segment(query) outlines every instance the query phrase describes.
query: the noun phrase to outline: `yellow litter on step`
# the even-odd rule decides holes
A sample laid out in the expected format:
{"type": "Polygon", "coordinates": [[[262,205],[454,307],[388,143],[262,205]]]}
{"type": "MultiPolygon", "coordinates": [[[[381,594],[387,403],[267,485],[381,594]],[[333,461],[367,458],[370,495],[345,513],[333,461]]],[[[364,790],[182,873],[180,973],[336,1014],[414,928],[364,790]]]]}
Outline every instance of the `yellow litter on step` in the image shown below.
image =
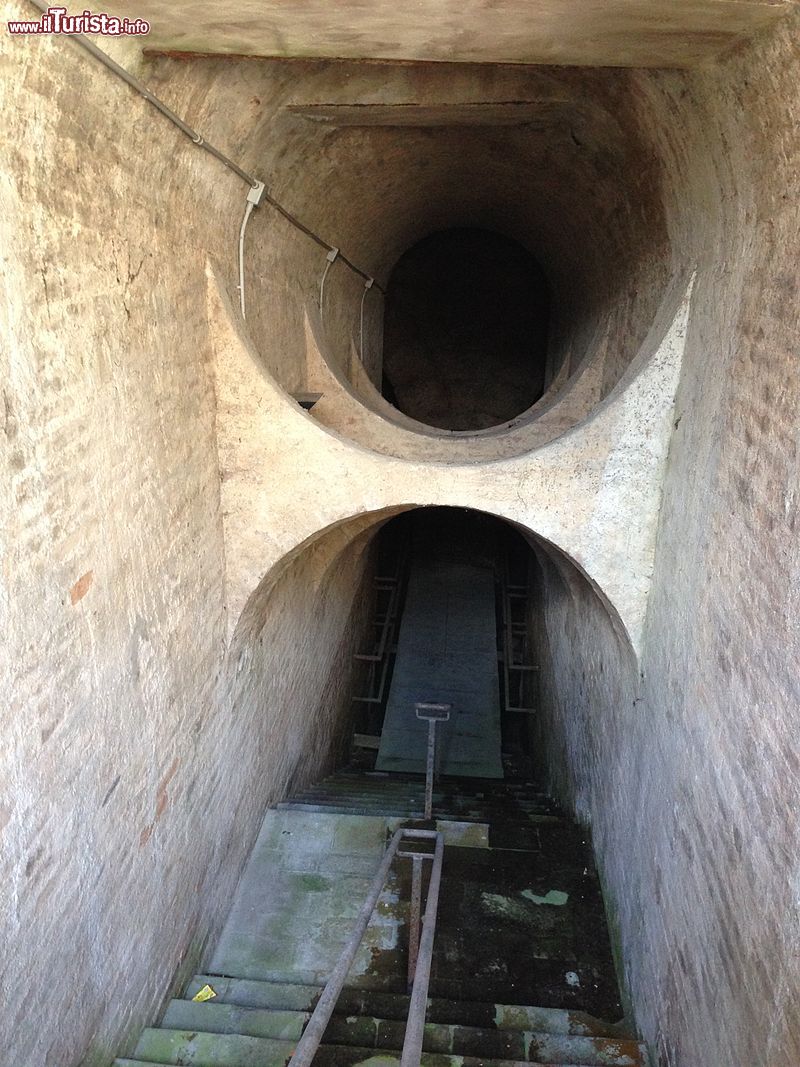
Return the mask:
{"type": "Polygon", "coordinates": [[[213,988],[208,983],[200,989],[192,999],[194,1002],[204,1002],[216,997],[217,995],[213,988]]]}

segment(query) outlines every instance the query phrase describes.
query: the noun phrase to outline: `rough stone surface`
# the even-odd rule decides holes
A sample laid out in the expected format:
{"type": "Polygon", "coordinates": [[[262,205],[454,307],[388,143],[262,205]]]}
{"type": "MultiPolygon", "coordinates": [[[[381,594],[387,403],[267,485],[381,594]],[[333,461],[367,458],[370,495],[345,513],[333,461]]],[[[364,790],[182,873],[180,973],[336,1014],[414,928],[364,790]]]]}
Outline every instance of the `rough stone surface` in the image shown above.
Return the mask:
{"type": "Polygon", "coordinates": [[[3,337],[2,532],[3,731],[0,813],[2,836],[2,1058],[25,1064],[103,1063],[160,1000],[183,956],[195,955],[216,923],[242,857],[234,846],[225,869],[220,844],[233,832],[231,793],[218,786],[221,766],[238,742],[222,739],[214,692],[224,649],[222,530],[204,299],[198,288],[207,248],[222,242],[226,202],[237,185],[197,155],[183,158],[179,182],[171,176],[172,160],[182,152],[178,133],[163,124],[154,129],[125,86],[87,64],[63,41],[10,42],[4,35],[3,113],[9,120],[2,152],[3,337]],[[202,216],[191,209],[198,201],[217,207],[202,216]]]}
{"type": "Polygon", "coordinates": [[[651,97],[682,113],[682,129],[665,140],[663,151],[674,167],[668,190],[673,238],[697,253],[700,266],[684,360],[642,657],[638,667],[621,646],[602,607],[584,583],[542,558],[544,607],[539,634],[545,716],[540,736],[564,796],[591,822],[637,1021],[665,1065],[794,1063],[800,1060],[798,917],[798,758],[797,735],[800,576],[797,549],[798,406],[796,276],[798,178],[796,21],[782,34],[687,82],[659,76],[651,97]]]}
{"type": "Polygon", "coordinates": [[[673,423],[673,398],[678,379],[689,304],[688,292],[655,352],[645,347],[626,381],[583,423],[535,452],[490,464],[412,462],[371,453],[327,430],[293,403],[268,375],[212,275],[209,298],[215,352],[218,405],[218,444],[223,475],[222,495],[227,557],[227,600],[231,627],[240,614],[247,619],[272,583],[271,568],[283,558],[325,540],[329,534],[346,539],[406,508],[417,506],[481,507],[560,547],[599,589],[635,649],[640,643],[650,581],[663,474],[673,423]],[[259,457],[270,456],[269,468],[259,457]]]}
{"type": "MultiPolygon", "coordinates": [[[[798,824],[797,318],[797,15],[714,66],[685,73],[295,62],[136,60],[148,81],[209,138],[268,180],[283,202],[380,280],[412,242],[443,225],[486,225],[520,239],[540,257],[558,299],[549,392],[527,418],[490,438],[452,439],[386,416],[374,387],[381,354],[369,344],[363,368],[353,344],[363,283],[337,263],[326,287],[323,334],[313,335],[323,251],[262,207],[248,230],[248,330],[235,318],[235,245],[244,205],[244,186],[65,41],[2,39],[3,197],[2,524],[3,736],[0,814],[4,970],[0,1047],[19,1064],[104,1064],[157,1009],[179,968],[193,965],[217,930],[266,803],[323,766],[342,741],[349,661],[368,607],[369,535],[384,518],[417,504],[485,508],[534,533],[541,566],[542,744],[559,791],[591,823],[635,1020],[664,1065],[799,1063],[798,824]],[[425,104],[420,127],[320,122],[290,105],[425,104]],[[542,105],[539,123],[447,125],[446,108],[516,100],[542,105]],[[696,270],[675,412],[671,409],[679,356],[667,329],[696,270]],[[327,374],[329,408],[308,416],[287,396],[327,374]],[[673,345],[667,363],[652,358],[666,335],[673,345]],[[616,619],[633,635],[637,662],[616,619]]],[[[374,344],[381,327],[376,293],[365,325],[374,344]]],[[[745,5],[725,3],[731,29],[745,5]]]]}
{"type": "Polygon", "coordinates": [[[0,754],[0,939],[3,949],[1,1060],[29,1065],[106,1064],[158,1009],[179,968],[192,967],[217,932],[266,805],[287,784],[326,767],[336,741],[351,642],[359,641],[360,570],[342,568],[343,589],[319,580],[333,613],[318,612],[311,575],[287,576],[278,591],[281,608],[248,652],[254,665],[249,690],[238,700],[227,683],[224,549],[205,287],[206,257],[212,252],[231,286],[243,184],[194,147],[125,87],[62,40],[12,41],[3,33],[2,237],[2,315],[0,449],[2,750],[0,754]],[[284,673],[311,617],[324,652],[284,673]],[[326,642],[326,617],[336,633],[326,642]]]}
{"type": "MultiPolygon", "coordinates": [[[[152,59],[146,72],[148,84],[179,108],[190,98],[189,121],[262,178],[286,207],[384,287],[401,253],[432,232],[461,225],[488,228],[522,243],[540,262],[553,294],[549,376],[566,362],[569,375],[580,371],[588,354],[603,359],[602,396],[611,391],[640,349],[669,290],[671,276],[684,268],[684,260],[671,247],[659,190],[664,162],[653,149],[649,112],[639,113],[647,79],[628,71],[352,63],[152,59]],[[325,102],[372,112],[377,105],[423,114],[420,124],[321,122],[307,117],[307,107],[325,102]],[[451,115],[487,102],[523,108],[527,120],[520,125],[451,124],[451,115]]],[[[264,366],[288,392],[317,391],[305,322],[317,312],[326,251],[266,206],[252,215],[247,233],[248,327],[264,366]]],[[[382,298],[376,286],[364,298],[363,366],[359,356],[363,281],[338,260],[325,278],[320,351],[333,370],[348,380],[362,405],[409,426],[380,396],[382,298]]]]}
{"type": "Polygon", "coordinates": [[[479,0],[435,0],[408,8],[380,0],[366,7],[355,0],[331,4],[321,0],[241,0],[236,4],[207,0],[185,0],[168,8],[151,0],[138,0],[133,4],[112,3],[108,9],[121,15],[145,17],[152,22],[152,45],[185,50],[224,52],[250,55],[409,59],[445,62],[468,61],[627,66],[683,67],[707,60],[773,21],[791,6],[786,0],[684,0],[674,5],[654,0],[536,0],[503,0],[500,4],[479,0]]]}

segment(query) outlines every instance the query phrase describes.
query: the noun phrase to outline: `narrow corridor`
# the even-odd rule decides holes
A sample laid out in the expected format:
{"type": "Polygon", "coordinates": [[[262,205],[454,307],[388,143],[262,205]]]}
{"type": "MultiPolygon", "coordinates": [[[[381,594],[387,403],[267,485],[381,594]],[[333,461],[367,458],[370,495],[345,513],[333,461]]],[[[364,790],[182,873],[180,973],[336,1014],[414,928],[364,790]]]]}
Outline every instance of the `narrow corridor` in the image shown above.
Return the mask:
{"type": "MultiPolygon", "coordinates": [[[[501,678],[504,582],[500,581],[514,537],[502,524],[471,513],[435,508],[395,522],[407,536],[389,542],[409,562],[381,738],[357,734],[349,765],[269,811],[206,974],[196,976],[168,1008],[160,1027],[144,1031],[132,1060],[118,1060],[118,1067],[146,1063],[224,1067],[284,1067],[347,943],[391,837],[400,827],[442,834],[444,856],[432,958],[422,1062],[428,1067],[517,1062],[635,1067],[645,1062],[633,1036],[625,1029],[598,877],[588,837],[542,790],[519,743],[505,753],[501,736],[501,678]],[[439,723],[438,768],[430,820],[424,806],[427,724],[414,716],[414,704],[426,699],[451,705],[451,721],[439,723]]],[[[409,1011],[408,959],[411,942],[412,865],[401,852],[394,860],[314,1063],[334,1065],[398,1063],[409,1011]]]]}

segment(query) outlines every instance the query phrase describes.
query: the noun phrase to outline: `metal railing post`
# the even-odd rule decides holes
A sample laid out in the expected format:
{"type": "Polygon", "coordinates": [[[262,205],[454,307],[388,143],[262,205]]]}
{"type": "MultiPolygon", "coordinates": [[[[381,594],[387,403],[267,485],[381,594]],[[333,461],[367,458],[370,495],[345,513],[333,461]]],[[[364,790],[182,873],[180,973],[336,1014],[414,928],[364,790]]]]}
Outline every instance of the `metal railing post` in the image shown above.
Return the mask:
{"type": "Polygon", "coordinates": [[[409,947],[407,981],[408,992],[412,989],[415,976],[420,942],[421,904],[422,888],[422,868],[424,857],[420,854],[411,854],[412,864],[412,880],[409,931],[409,947]]]}
{"type": "Polygon", "coordinates": [[[439,833],[435,833],[435,849],[423,923],[423,928],[411,997],[404,1041],[401,1057],[400,1067],[419,1067],[422,1052],[427,1005],[427,999],[432,965],[433,949],[443,857],[444,843],[443,836],[439,833]]]}
{"type": "Polygon", "coordinates": [[[417,719],[428,721],[428,733],[426,767],[425,806],[425,820],[432,820],[432,803],[435,766],[436,726],[438,722],[445,722],[450,719],[451,704],[420,702],[414,704],[417,719]]]}

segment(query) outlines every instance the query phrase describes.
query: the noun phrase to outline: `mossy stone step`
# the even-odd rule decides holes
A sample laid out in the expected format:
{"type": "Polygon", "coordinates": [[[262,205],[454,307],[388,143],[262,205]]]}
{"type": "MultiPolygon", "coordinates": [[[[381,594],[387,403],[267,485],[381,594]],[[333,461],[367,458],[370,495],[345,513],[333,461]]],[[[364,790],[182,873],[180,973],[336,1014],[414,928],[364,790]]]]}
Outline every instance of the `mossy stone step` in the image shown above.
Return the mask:
{"type": "MultiPolygon", "coordinates": [[[[400,1052],[379,1051],[368,1049],[359,1049],[342,1046],[325,1045],[320,1047],[314,1059],[314,1067],[398,1067],[401,1061],[400,1052]]],[[[420,1059],[420,1067],[528,1067],[525,1063],[518,1061],[492,1059],[481,1057],[468,1057],[431,1053],[423,1053],[420,1059]]],[[[561,1062],[542,1065],[542,1067],[582,1067],[584,1066],[561,1062]]]]}
{"type": "MultiPolygon", "coordinates": [[[[135,1054],[139,1062],[186,1067],[285,1067],[294,1048],[292,1042],[228,1034],[207,1034],[182,1031],[145,1031],[135,1054]]],[[[315,1067],[392,1067],[400,1062],[400,1053],[338,1045],[321,1045],[314,1059],[315,1067]]],[[[422,1052],[420,1067],[515,1067],[532,1061],[502,1060],[480,1056],[461,1056],[432,1052],[422,1052]]],[[[562,1060],[541,1061],[551,1067],[587,1067],[562,1060]]],[[[116,1060],[117,1067],[128,1067],[132,1061],[116,1060]]],[[[609,1067],[614,1061],[606,1061],[609,1067]]]]}
{"type": "Polygon", "coordinates": [[[310,1016],[310,1012],[256,1007],[244,1007],[239,1005],[215,1001],[195,1002],[191,1000],[171,1000],[160,1025],[168,1029],[189,1031],[193,1030],[221,1034],[234,1034],[297,1042],[310,1016]]]}
{"type": "Polygon", "coordinates": [[[294,1050],[296,1042],[231,1034],[221,1034],[163,1028],[147,1028],[142,1034],[134,1052],[134,1057],[145,1062],[190,1067],[285,1067],[294,1050]]]}
{"type": "MultiPolygon", "coordinates": [[[[387,802],[373,805],[333,800],[318,801],[307,801],[301,798],[293,800],[280,802],[276,807],[278,811],[299,811],[348,815],[368,815],[389,818],[406,818],[421,814],[422,810],[421,806],[387,802]]],[[[494,813],[490,811],[473,809],[444,809],[434,804],[433,814],[436,818],[467,822],[491,822],[494,816],[499,814],[504,824],[527,826],[539,823],[560,824],[564,822],[559,815],[544,813],[494,813]]]]}
{"type": "MultiPolygon", "coordinates": [[[[565,1035],[612,1037],[629,1037],[617,1026],[579,1011],[523,1005],[509,1005],[470,1001],[454,1001],[436,997],[428,999],[427,1019],[431,1022],[512,1031],[534,1031],[565,1035]]],[[[322,991],[322,986],[285,983],[262,982],[254,979],[198,974],[188,984],[185,995],[189,1000],[209,984],[216,994],[216,1001],[246,1007],[269,1008],[276,1010],[309,1012],[313,1010],[322,991]]],[[[342,992],[337,1005],[339,1014],[376,1016],[388,1020],[406,1020],[410,998],[405,994],[347,986],[342,992]]]]}
{"type": "MultiPolygon", "coordinates": [[[[424,803],[424,790],[404,792],[391,790],[361,790],[313,788],[301,791],[288,800],[297,800],[323,798],[357,804],[396,803],[413,804],[421,807],[424,803]]],[[[463,807],[494,811],[501,815],[521,812],[556,813],[556,806],[537,802],[512,798],[497,798],[485,799],[473,797],[456,796],[452,797],[445,793],[434,792],[433,797],[434,804],[447,804],[457,809],[463,807]]]]}
{"type": "MultiPolygon", "coordinates": [[[[425,1052],[539,1063],[561,1061],[597,1067],[612,1064],[616,1067],[640,1067],[640,1050],[636,1042],[613,1038],[559,1035],[519,1030],[502,1030],[428,1022],[425,1027],[424,1048],[425,1052]]],[[[177,1030],[298,1040],[309,1017],[308,1012],[287,1012],[210,1002],[174,1001],[169,1004],[162,1026],[177,1030]]],[[[326,1044],[398,1051],[402,1049],[406,1026],[405,1020],[389,1020],[363,1015],[334,1014],[323,1037],[326,1044]]]]}

